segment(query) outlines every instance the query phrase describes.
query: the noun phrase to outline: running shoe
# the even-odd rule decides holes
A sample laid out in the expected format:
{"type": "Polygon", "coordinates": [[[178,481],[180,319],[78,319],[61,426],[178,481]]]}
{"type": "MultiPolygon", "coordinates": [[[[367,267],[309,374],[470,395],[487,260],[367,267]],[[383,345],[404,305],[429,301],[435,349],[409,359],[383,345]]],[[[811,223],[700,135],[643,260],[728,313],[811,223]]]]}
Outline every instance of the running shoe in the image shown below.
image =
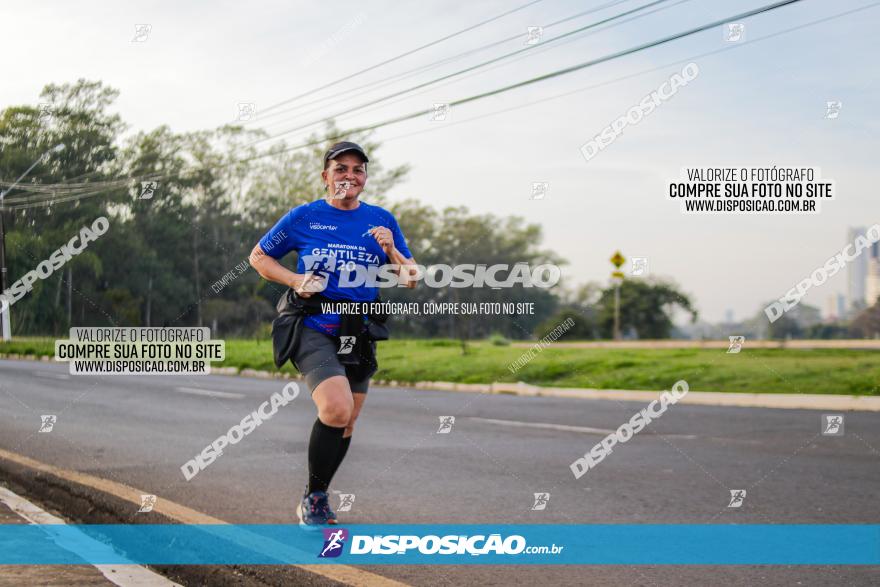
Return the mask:
{"type": "MultiPolygon", "coordinates": [[[[332,510],[329,504],[329,494],[325,494],[326,498],[323,503],[322,508],[325,513],[327,519],[326,523],[329,525],[337,525],[337,517],[336,513],[332,510]]],[[[304,492],[308,492],[308,487],[307,485],[304,492]]]]}
{"type": "Polygon", "coordinates": [[[297,513],[301,527],[317,527],[325,525],[336,525],[336,515],[330,508],[327,492],[318,491],[304,495],[297,508],[297,513]]]}
{"type": "Polygon", "coordinates": [[[337,517],[336,513],[332,510],[329,504],[329,498],[326,504],[326,508],[327,524],[330,525],[338,525],[337,517]]]}

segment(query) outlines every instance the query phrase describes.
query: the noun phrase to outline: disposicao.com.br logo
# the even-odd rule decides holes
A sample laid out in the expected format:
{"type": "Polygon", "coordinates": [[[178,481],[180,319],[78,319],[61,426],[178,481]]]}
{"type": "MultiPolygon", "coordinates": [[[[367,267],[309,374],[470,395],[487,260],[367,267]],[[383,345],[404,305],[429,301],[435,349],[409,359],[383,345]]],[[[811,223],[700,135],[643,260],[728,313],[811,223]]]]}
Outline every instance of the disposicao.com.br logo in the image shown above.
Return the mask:
{"type": "Polygon", "coordinates": [[[514,534],[503,537],[500,533],[469,535],[437,535],[433,534],[421,535],[412,534],[366,535],[357,534],[349,536],[348,530],[340,529],[324,529],[324,543],[318,557],[322,558],[337,557],[343,552],[345,543],[350,538],[349,555],[469,555],[473,556],[490,555],[549,554],[560,554],[564,547],[553,544],[549,546],[529,546],[522,535],[514,534]]]}

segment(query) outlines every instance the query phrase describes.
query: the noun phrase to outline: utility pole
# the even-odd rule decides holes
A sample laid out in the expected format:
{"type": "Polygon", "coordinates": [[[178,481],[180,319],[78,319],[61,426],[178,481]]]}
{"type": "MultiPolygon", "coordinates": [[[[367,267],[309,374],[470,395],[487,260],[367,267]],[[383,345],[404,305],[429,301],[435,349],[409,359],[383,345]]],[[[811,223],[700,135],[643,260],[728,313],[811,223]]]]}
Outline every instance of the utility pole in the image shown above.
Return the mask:
{"type": "Polygon", "coordinates": [[[611,277],[612,284],[614,285],[614,317],[613,336],[614,340],[621,340],[620,325],[620,286],[623,284],[624,274],[618,269],[627,261],[619,251],[616,251],[610,260],[615,267],[615,271],[612,272],[611,277]]]}
{"type": "MultiPolygon", "coordinates": [[[[2,207],[0,210],[0,299],[0,322],[2,322],[2,341],[11,341],[11,334],[10,313],[9,309],[10,303],[6,298],[5,293],[7,286],[7,273],[5,247],[5,230],[2,207]]],[[[6,192],[0,193],[0,206],[2,206],[2,198],[6,192]]]]}
{"type": "MultiPolygon", "coordinates": [[[[14,182],[7,189],[0,192],[0,294],[4,294],[8,286],[7,275],[5,240],[5,227],[3,215],[3,205],[5,196],[13,190],[17,184],[23,180],[45,157],[54,152],[59,152],[65,148],[64,144],[60,143],[42,155],[14,182]]],[[[0,304],[0,322],[2,322],[2,339],[5,341],[11,341],[10,301],[4,298],[0,304]]]]}

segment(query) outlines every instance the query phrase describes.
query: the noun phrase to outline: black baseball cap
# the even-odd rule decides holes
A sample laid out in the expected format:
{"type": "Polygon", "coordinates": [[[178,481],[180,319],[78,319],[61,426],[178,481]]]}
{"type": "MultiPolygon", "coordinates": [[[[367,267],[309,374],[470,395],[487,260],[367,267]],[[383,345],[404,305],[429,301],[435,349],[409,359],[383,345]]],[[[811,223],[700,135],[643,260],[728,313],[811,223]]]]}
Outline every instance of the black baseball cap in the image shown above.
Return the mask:
{"type": "Polygon", "coordinates": [[[335,144],[328,149],[324,156],[324,162],[325,168],[329,160],[334,159],[341,154],[345,152],[353,151],[359,154],[363,158],[364,162],[370,162],[363,148],[357,144],[352,142],[343,141],[335,144]]]}

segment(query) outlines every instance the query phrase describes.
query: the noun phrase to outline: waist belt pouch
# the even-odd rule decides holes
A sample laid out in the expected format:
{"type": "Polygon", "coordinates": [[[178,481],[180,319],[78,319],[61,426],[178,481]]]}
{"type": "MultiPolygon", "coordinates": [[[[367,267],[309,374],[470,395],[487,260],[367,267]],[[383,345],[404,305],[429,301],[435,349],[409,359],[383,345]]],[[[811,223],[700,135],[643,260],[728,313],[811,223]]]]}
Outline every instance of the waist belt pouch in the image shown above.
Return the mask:
{"type": "Polygon", "coordinates": [[[376,346],[375,342],[363,338],[356,346],[352,354],[357,354],[359,360],[356,365],[348,366],[346,368],[353,378],[359,381],[372,376],[378,369],[378,365],[375,354],[376,346]]]}
{"type": "Polygon", "coordinates": [[[272,323],[272,334],[274,361],[277,368],[281,368],[288,359],[293,357],[298,343],[298,336],[297,332],[301,317],[297,315],[289,314],[282,314],[275,318],[272,323]]]}
{"type": "Polygon", "coordinates": [[[382,341],[389,340],[390,334],[388,327],[383,323],[377,322],[371,319],[368,323],[367,328],[368,337],[374,341],[382,341]]]}
{"type": "MultiPolygon", "coordinates": [[[[363,315],[359,314],[342,314],[340,317],[340,328],[338,340],[342,337],[354,336],[353,347],[348,353],[342,354],[338,354],[339,364],[352,366],[360,364],[360,355],[359,351],[362,345],[366,331],[363,321],[363,315]]],[[[341,350],[339,345],[336,350],[341,350]]]]}
{"type": "Polygon", "coordinates": [[[294,301],[294,293],[292,289],[288,288],[282,296],[278,300],[276,304],[276,310],[279,314],[283,314],[295,312],[298,308],[294,301]]]}

